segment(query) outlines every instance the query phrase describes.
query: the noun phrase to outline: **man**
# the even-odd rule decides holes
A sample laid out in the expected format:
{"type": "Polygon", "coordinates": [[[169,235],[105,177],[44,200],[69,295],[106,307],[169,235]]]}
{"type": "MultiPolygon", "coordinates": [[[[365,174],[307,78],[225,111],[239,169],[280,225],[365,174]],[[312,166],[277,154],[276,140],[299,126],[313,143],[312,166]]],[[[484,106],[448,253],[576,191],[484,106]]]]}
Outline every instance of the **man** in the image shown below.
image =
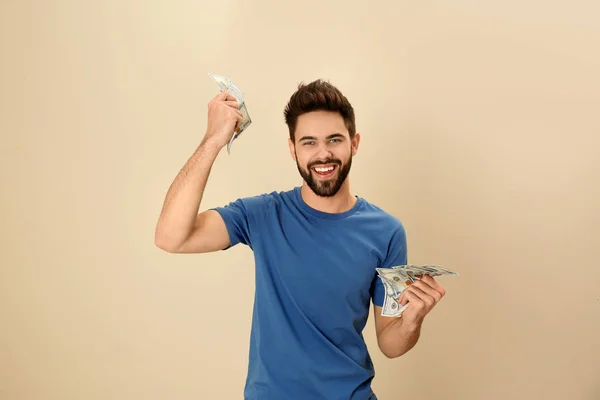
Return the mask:
{"type": "Polygon", "coordinates": [[[244,399],[275,400],[357,400],[378,399],[371,388],[374,369],[362,332],[368,318],[370,302],[373,302],[378,347],[389,359],[403,355],[417,343],[424,318],[444,295],[444,289],[432,277],[425,277],[411,285],[401,296],[401,304],[410,304],[399,319],[381,316],[384,289],[374,268],[407,264],[406,233],[400,221],[373,204],[351,193],[348,175],[360,141],[360,134],[356,132],[354,110],[344,95],[330,83],[318,80],[307,85],[300,85],[287,104],[284,114],[289,131],[289,151],[304,181],[301,187],[239,199],[224,206],[198,212],[212,165],[219,152],[228,142],[242,117],[235,98],[223,91],[209,103],[207,131],[202,141],[169,188],[156,230],[156,245],[166,251],[176,253],[203,253],[226,249],[241,243],[250,247],[255,255],[256,289],[250,343],[248,374],[244,392],[244,399]]]}

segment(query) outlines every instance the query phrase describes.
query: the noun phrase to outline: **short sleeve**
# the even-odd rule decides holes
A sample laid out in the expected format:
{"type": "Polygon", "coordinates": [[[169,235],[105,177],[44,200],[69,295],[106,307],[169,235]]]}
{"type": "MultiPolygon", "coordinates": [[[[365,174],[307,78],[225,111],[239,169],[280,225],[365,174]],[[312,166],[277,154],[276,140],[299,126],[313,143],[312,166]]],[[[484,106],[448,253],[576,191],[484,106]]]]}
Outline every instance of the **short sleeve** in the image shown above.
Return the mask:
{"type": "Polygon", "coordinates": [[[218,212],[223,219],[229,235],[230,243],[229,248],[241,243],[252,247],[252,239],[255,235],[254,232],[257,228],[256,223],[259,219],[261,215],[264,215],[265,203],[264,196],[253,196],[255,197],[240,198],[224,206],[211,208],[218,212]]]}
{"type": "MultiPolygon", "coordinates": [[[[389,243],[386,257],[379,267],[380,268],[390,268],[396,266],[407,264],[407,242],[405,229],[401,223],[395,230],[391,238],[389,243]]],[[[383,304],[385,293],[385,289],[377,273],[376,274],[373,283],[372,298],[373,304],[379,306],[383,306],[383,304]]]]}

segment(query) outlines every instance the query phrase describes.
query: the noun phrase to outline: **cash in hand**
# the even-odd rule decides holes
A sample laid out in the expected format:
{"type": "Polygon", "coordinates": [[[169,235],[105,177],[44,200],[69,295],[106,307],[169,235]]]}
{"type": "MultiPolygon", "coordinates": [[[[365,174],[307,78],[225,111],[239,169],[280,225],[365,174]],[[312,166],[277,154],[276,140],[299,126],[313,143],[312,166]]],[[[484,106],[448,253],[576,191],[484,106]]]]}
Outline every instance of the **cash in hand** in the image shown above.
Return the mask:
{"type": "Polygon", "coordinates": [[[417,280],[426,275],[433,276],[431,277],[446,275],[458,275],[458,273],[436,265],[424,265],[420,266],[412,265],[402,265],[389,268],[377,268],[378,275],[382,282],[385,290],[384,302],[381,315],[388,317],[400,317],[404,310],[408,307],[408,303],[403,306],[399,303],[399,297],[406,288],[417,280]]]}
{"type": "Polygon", "coordinates": [[[238,125],[227,146],[227,151],[230,155],[230,150],[233,143],[240,135],[252,122],[247,109],[243,92],[229,78],[211,73],[208,75],[215,81],[221,92],[225,91],[233,95],[238,100],[238,107],[243,116],[243,120],[238,125]]]}

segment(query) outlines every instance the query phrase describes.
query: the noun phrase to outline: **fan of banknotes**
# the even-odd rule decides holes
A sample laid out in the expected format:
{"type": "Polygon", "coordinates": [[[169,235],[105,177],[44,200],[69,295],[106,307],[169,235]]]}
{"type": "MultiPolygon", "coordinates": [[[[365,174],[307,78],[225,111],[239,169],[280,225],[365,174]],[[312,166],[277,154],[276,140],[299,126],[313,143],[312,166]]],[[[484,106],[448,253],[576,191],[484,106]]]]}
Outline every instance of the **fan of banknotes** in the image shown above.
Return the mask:
{"type": "Polygon", "coordinates": [[[238,100],[238,107],[243,116],[243,120],[238,125],[227,146],[227,151],[230,155],[230,150],[233,143],[240,135],[252,122],[246,107],[244,95],[243,93],[229,78],[211,73],[208,75],[214,80],[221,91],[225,91],[233,95],[238,100]]]}
{"type": "Polygon", "coordinates": [[[426,275],[433,276],[431,277],[446,275],[458,275],[458,273],[436,265],[424,265],[420,266],[414,265],[403,265],[390,268],[377,268],[378,275],[384,285],[385,291],[384,301],[381,315],[389,317],[399,317],[409,304],[403,306],[399,302],[399,298],[401,294],[406,288],[417,280],[426,275]]]}

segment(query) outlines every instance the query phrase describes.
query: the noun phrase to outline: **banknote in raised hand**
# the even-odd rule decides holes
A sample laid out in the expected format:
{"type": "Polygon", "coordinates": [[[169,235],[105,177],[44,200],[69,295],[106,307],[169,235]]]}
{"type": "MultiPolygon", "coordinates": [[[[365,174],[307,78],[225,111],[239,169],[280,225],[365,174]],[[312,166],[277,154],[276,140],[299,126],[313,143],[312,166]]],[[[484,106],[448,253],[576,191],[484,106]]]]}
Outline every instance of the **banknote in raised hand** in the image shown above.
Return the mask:
{"type": "Polygon", "coordinates": [[[243,120],[238,125],[227,146],[227,151],[229,155],[233,143],[240,135],[252,122],[247,109],[243,92],[229,78],[211,73],[208,75],[214,80],[221,91],[225,91],[233,95],[238,100],[238,107],[243,116],[243,120]]]}

